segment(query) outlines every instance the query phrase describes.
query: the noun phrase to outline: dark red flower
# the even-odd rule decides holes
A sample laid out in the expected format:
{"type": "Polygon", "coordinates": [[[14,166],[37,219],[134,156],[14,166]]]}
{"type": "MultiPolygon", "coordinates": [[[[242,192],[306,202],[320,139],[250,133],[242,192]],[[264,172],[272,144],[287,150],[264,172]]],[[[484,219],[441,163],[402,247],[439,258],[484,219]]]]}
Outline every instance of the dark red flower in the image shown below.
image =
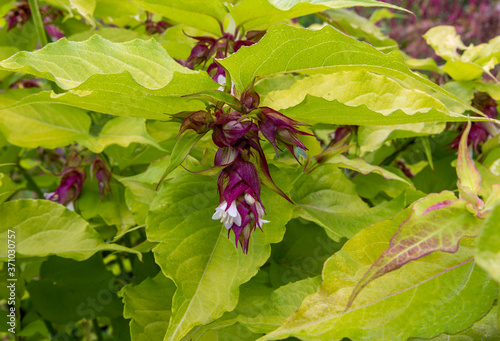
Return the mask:
{"type": "Polygon", "coordinates": [[[222,170],[219,175],[218,186],[220,201],[211,219],[220,220],[229,231],[233,231],[235,235],[235,243],[240,244],[244,252],[247,253],[251,234],[257,227],[262,228],[262,224],[269,222],[262,219],[266,213],[260,199],[260,179],[258,173],[254,164],[250,162],[237,158],[232,164],[222,170]]]}
{"type": "Polygon", "coordinates": [[[97,157],[92,163],[90,168],[91,176],[95,176],[98,181],[100,196],[102,199],[103,193],[107,198],[111,192],[111,188],[110,184],[112,177],[112,172],[110,168],[103,159],[97,157]]]}
{"type": "Polygon", "coordinates": [[[268,107],[260,107],[261,111],[258,115],[259,121],[258,125],[260,130],[264,136],[273,146],[278,156],[278,144],[280,143],[286,147],[298,161],[298,160],[294,152],[294,145],[304,150],[308,150],[298,137],[297,134],[302,135],[307,135],[312,136],[311,134],[297,130],[296,126],[309,126],[307,125],[291,119],[284,115],[268,107]]]}
{"type": "Polygon", "coordinates": [[[82,158],[75,152],[70,152],[67,156],[63,171],[58,175],[62,178],[60,184],[56,190],[52,193],[48,193],[45,195],[48,200],[54,201],[66,206],[66,205],[73,204],[75,200],[79,197],[86,177],[86,172],[82,165],[82,158]]]}

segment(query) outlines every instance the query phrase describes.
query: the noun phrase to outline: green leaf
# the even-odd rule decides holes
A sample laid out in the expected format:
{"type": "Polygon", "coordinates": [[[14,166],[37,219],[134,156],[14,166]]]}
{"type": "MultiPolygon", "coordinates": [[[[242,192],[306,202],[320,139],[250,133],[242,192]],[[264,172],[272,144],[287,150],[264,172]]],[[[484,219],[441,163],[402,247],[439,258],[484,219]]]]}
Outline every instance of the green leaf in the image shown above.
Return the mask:
{"type": "MultiPolygon", "coordinates": [[[[225,314],[219,319],[210,324],[196,328],[184,338],[191,340],[212,340],[207,337],[216,330],[223,330],[232,325],[236,326],[240,325],[254,333],[254,338],[248,340],[255,340],[264,333],[270,332],[280,326],[290,314],[296,310],[306,296],[315,292],[321,280],[320,276],[304,279],[281,287],[275,290],[270,286],[266,271],[262,271],[248,282],[241,286],[240,291],[240,299],[236,308],[232,311],[225,314]],[[255,334],[260,334],[257,338],[255,334]]],[[[241,337],[246,340],[246,334],[241,335],[237,333],[236,337],[241,337]]]]}
{"type": "Polygon", "coordinates": [[[380,220],[389,218],[404,207],[403,197],[396,199],[385,204],[370,208],[357,194],[355,187],[335,165],[327,164],[319,167],[308,174],[304,173],[294,181],[294,187],[291,193],[292,200],[296,203],[295,209],[296,215],[313,222],[323,227],[329,237],[338,242],[343,237],[349,238],[353,236],[363,228],[380,220]]]}
{"type": "MultiPolygon", "coordinates": [[[[500,330],[498,327],[497,316],[498,318],[498,306],[494,306],[487,315],[480,320],[476,322],[473,326],[457,334],[451,335],[446,334],[442,334],[434,338],[424,340],[431,341],[478,341],[476,340],[485,341],[495,341],[500,339],[500,330]]],[[[415,341],[425,341],[422,339],[412,339],[415,341]]]]}
{"type": "Polygon", "coordinates": [[[484,70],[478,65],[473,63],[460,61],[461,60],[449,60],[443,67],[443,71],[450,75],[454,80],[459,81],[468,81],[476,79],[482,76],[484,70]]]}
{"type": "Polygon", "coordinates": [[[500,223],[499,225],[500,217],[500,206],[498,203],[489,214],[484,222],[483,227],[477,242],[476,261],[493,279],[500,283],[500,223]]]}
{"type": "MultiPolygon", "coordinates": [[[[44,257],[50,255],[55,255],[80,261],[87,259],[97,252],[103,250],[131,252],[140,255],[140,253],[120,245],[112,244],[106,244],[98,233],[88,225],[88,223],[77,214],[68,210],[62,205],[46,200],[21,200],[5,202],[0,205],[0,215],[4,221],[0,227],[0,240],[6,247],[8,230],[14,231],[16,235],[16,253],[18,258],[37,257],[44,257]]],[[[1,260],[7,258],[6,249],[2,247],[0,256],[1,260]]]]}
{"type": "MultiPolygon", "coordinates": [[[[3,60],[11,56],[17,52],[19,51],[16,47],[10,46],[0,46],[0,60],[3,60]]],[[[2,80],[11,74],[10,72],[0,71],[0,80],[2,80]]]]}
{"type": "Polygon", "coordinates": [[[108,226],[116,226],[117,230],[117,238],[124,234],[129,228],[135,225],[132,213],[126,205],[124,195],[124,188],[119,183],[111,182],[110,186],[112,192],[109,197],[104,196],[100,198],[99,188],[97,180],[94,177],[93,181],[87,180],[83,186],[82,193],[77,202],[83,218],[88,220],[95,217],[100,216],[108,226]]]}
{"type": "Polygon", "coordinates": [[[89,22],[95,25],[95,23],[92,17],[96,6],[96,0],[44,0],[44,1],[54,5],[67,11],[72,15],[72,10],[76,10],[79,13],[89,22]]]}
{"type": "Polygon", "coordinates": [[[123,298],[125,306],[123,314],[125,318],[131,319],[130,324],[131,338],[136,341],[162,341],[168,326],[168,321],[171,315],[172,297],[176,288],[173,282],[160,273],[153,278],[147,278],[138,285],[127,285],[121,290],[119,295],[123,298]]]}
{"type": "Polygon", "coordinates": [[[182,163],[186,158],[191,150],[196,144],[205,134],[199,134],[192,130],[188,130],[179,138],[178,138],[170,156],[168,166],[159,180],[157,186],[158,187],[166,177],[182,163]]]}
{"type": "Polygon", "coordinates": [[[0,173],[0,203],[6,201],[9,197],[13,195],[17,188],[17,186],[12,180],[10,177],[3,173],[0,173]]]}
{"type": "Polygon", "coordinates": [[[347,36],[328,26],[319,31],[296,28],[282,24],[271,27],[266,35],[255,45],[243,48],[234,54],[220,62],[231,75],[231,79],[235,82],[239,90],[243,90],[257,78],[266,77],[285,72],[296,72],[313,74],[318,73],[329,73],[337,71],[367,71],[372,72],[395,79],[409,87],[413,87],[431,94],[447,105],[446,107],[457,112],[468,110],[477,111],[466,103],[428,80],[412,72],[406,65],[401,55],[396,51],[385,54],[368,44],[347,36]]]}
{"type": "Polygon", "coordinates": [[[464,240],[458,252],[454,254],[437,252],[413,262],[372,282],[360,295],[350,310],[344,312],[350,292],[362,275],[389,245],[389,241],[403,221],[409,217],[411,210],[407,209],[393,219],[379,222],[364,229],[345,244],[343,248],[327,261],[323,270],[323,281],[316,293],[306,298],[297,312],[288,318],[280,328],[259,340],[283,339],[291,335],[306,340],[340,340],[344,338],[361,341],[375,340],[382,341],[405,340],[411,337],[430,338],[444,332],[452,334],[467,328],[489,311],[497,294],[496,284],[473,262],[473,249],[469,240],[464,240]],[[428,308],[432,306],[432,314],[428,308]]]}
{"type": "MultiPolygon", "coordinates": [[[[65,146],[79,139],[84,139],[88,138],[88,133],[91,123],[89,116],[82,110],[58,104],[21,104],[14,104],[7,108],[0,108],[0,130],[9,142],[22,147],[35,148],[39,146],[46,148],[53,148],[65,146]]],[[[19,96],[29,93],[23,90],[19,91],[11,90],[0,95],[0,101],[5,104],[15,103],[19,96]]]]}
{"type": "Polygon", "coordinates": [[[372,0],[321,0],[317,1],[309,0],[294,0],[290,1],[284,0],[244,0],[233,7],[229,7],[229,11],[237,26],[242,25],[247,30],[255,29],[260,30],[264,30],[275,24],[287,19],[293,18],[330,9],[346,8],[358,6],[369,7],[387,7],[395,9],[404,10],[405,9],[390,4],[372,0]]]}
{"type": "Polygon", "coordinates": [[[84,41],[92,37],[92,35],[96,34],[112,42],[125,42],[130,41],[135,39],[139,39],[148,40],[150,37],[145,34],[142,34],[138,32],[123,28],[117,27],[103,27],[96,31],[92,30],[77,33],[70,36],[67,39],[71,41],[84,41]]]}
{"type": "Polygon", "coordinates": [[[79,261],[55,257],[51,257],[41,265],[39,279],[30,281],[27,286],[33,306],[33,309],[45,319],[54,323],[73,323],[83,318],[91,320],[99,316],[106,316],[110,318],[118,317],[122,315],[123,306],[116,294],[118,290],[115,287],[115,276],[107,270],[100,255],[96,255],[87,260],[79,261]],[[52,302],[60,302],[55,304],[52,302]]]}
{"type": "Polygon", "coordinates": [[[423,37],[424,37],[429,45],[435,50],[436,54],[446,60],[460,59],[457,49],[464,50],[467,48],[463,43],[454,26],[441,25],[441,26],[434,27],[427,31],[423,37]]]}
{"type": "Polygon", "coordinates": [[[221,33],[221,23],[223,23],[227,12],[221,0],[195,0],[187,1],[165,0],[135,0],[135,3],[144,10],[159,14],[176,22],[186,24],[214,34],[220,37],[221,33]]]}
{"type": "Polygon", "coordinates": [[[37,94],[29,96],[10,106],[17,106],[27,104],[42,104],[59,103],[99,112],[116,115],[162,120],[170,119],[166,114],[173,114],[183,111],[194,111],[204,109],[206,105],[199,100],[180,96],[201,91],[217,89],[218,85],[206,73],[188,74],[174,73],[172,80],[164,88],[155,90],[147,89],[137,83],[128,72],[116,75],[105,75],[97,74],[92,76],[81,85],[76,88],[60,94],[49,91],[43,91],[37,94]]]}
{"type": "Polygon", "coordinates": [[[327,163],[328,163],[340,166],[341,168],[345,168],[353,170],[365,175],[371,173],[375,173],[380,175],[386,179],[391,180],[395,180],[403,182],[410,186],[412,188],[414,188],[413,184],[412,184],[407,180],[381,167],[372,165],[368,163],[364,160],[359,158],[355,159],[349,159],[341,154],[328,160],[327,163]]]}
{"type": "Polygon", "coordinates": [[[292,216],[292,206],[276,194],[264,188],[261,197],[267,212],[266,219],[272,221],[263,226],[262,231],[258,230],[252,233],[248,254],[243,254],[241,249],[235,247],[233,237],[227,238],[227,231],[221,223],[211,219],[218,202],[216,180],[209,177],[182,172],[171,181],[164,184],[151,206],[146,229],[148,240],[161,243],[153,249],[156,260],[165,275],[174,280],[178,288],[174,296],[172,308],[172,315],[165,340],[180,340],[195,326],[212,322],[226,312],[234,309],[237,303],[239,286],[254,276],[270,255],[270,243],[277,243],[284,235],[284,226],[292,216]]]}
{"type": "Polygon", "coordinates": [[[160,89],[166,86],[173,78],[175,73],[197,75],[201,77],[199,72],[185,68],[172,59],[160,45],[153,39],[145,41],[140,39],[122,43],[114,43],[107,40],[98,35],[94,35],[88,40],[81,42],[73,42],[63,38],[34,52],[19,52],[8,59],[0,62],[0,68],[10,71],[28,73],[54,81],[57,85],[66,90],[75,88],[81,85],[93,75],[114,75],[128,72],[136,83],[148,89],[160,89]]]}
{"type": "Polygon", "coordinates": [[[448,105],[447,99],[443,101],[419,89],[413,84],[406,84],[390,77],[363,70],[356,71],[341,71],[326,75],[320,74],[309,76],[295,82],[289,89],[268,93],[264,101],[264,105],[271,106],[277,110],[292,108],[292,117],[296,118],[295,113],[303,112],[300,118],[309,124],[320,123],[347,124],[355,125],[364,124],[396,124],[404,122],[441,121],[463,121],[467,118],[461,114],[468,107],[448,105]],[[315,110],[325,111],[329,109],[333,111],[329,115],[325,115],[321,121],[315,121],[322,116],[316,114],[315,110]]]}
{"type": "Polygon", "coordinates": [[[164,149],[147,133],[144,119],[128,117],[118,117],[109,121],[103,126],[101,131],[97,137],[90,137],[85,140],[78,141],[95,153],[100,153],[107,147],[111,145],[116,144],[122,147],[127,147],[132,143],[139,143],[151,145],[161,150],[164,149]]]}
{"type": "MultiPolygon", "coordinates": [[[[368,42],[376,47],[387,49],[393,49],[397,48],[397,42],[382,33],[381,28],[374,24],[377,20],[373,21],[373,18],[367,19],[359,15],[354,11],[343,9],[339,9],[335,10],[330,10],[325,13],[334,20],[333,25],[338,24],[348,34],[368,42]]],[[[381,10],[386,12],[383,13],[389,13],[394,16],[398,16],[386,9],[373,11],[373,15],[377,13],[382,14],[381,10]]]]}
{"type": "Polygon", "coordinates": [[[426,136],[441,133],[446,128],[446,124],[442,122],[429,122],[425,123],[418,123],[402,124],[387,126],[371,125],[367,126],[363,126],[358,129],[358,142],[361,154],[376,151],[387,141],[400,138],[406,138],[420,136],[426,136]]]}
{"type": "Polygon", "coordinates": [[[466,207],[467,202],[456,198],[452,192],[443,192],[439,194],[432,194],[418,201],[413,207],[413,211],[410,217],[401,224],[397,233],[392,237],[389,247],[373,264],[358,283],[349,300],[348,307],[350,307],[358,294],[371,282],[387,273],[398,269],[409,262],[416,260],[437,251],[442,251],[454,253],[458,250],[459,243],[462,238],[477,236],[480,230],[482,221],[470,213],[466,207]]]}
{"type": "MultiPolygon", "coordinates": [[[[268,297],[260,297],[264,305],[259,307],[259,302],[255,301],[254,297],[248,297],[246,292],[242,288],[242,296],[245,295],[245,299],[236,307],[235,311],[238,315],[236,319],[239,323],[245,326],[255,333],[267,333],[277,328],[285,321],[287,317],[295,312],[300,306],[304,298],[309,295],[315,293],[321,281],[321,276],[308,278],[285,285],[270,293],[268,297]]],[[[262,288],[257,287],[253,290],[257,292],[264,292],[262,288]]]]}
{"type": "Polygon", "coordinates": [[[155,186],[136,181],[131,181],[126,178],[121,178],[119,181],[126,187],[125,194],[125,198],[127,206],[133,214],[134,221],[139,225],[145,225],[147,214],[149,210],[149,206],[152,202],[157,192],[155,190],[155,186]]]}

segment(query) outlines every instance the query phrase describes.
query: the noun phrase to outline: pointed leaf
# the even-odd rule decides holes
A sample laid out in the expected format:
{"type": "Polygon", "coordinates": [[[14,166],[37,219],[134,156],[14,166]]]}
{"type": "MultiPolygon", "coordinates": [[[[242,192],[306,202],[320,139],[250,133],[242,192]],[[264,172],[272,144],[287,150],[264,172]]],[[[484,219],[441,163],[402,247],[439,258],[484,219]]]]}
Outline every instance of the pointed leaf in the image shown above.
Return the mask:
{"type": "Polygon", "coordinates": [[[200,73],[183,67],[170,57],[164,49],[153,39],[145,41],[140,39],[122,43],[114,43],[107,40],[98,35],[94,35],[88,40],[81,42],[72,42],[63,38],[34,52],[19,52],[10,58],[0,62],[0,68],[11,71],[28,73],[54,81],[63,89],[67,90],[75,88],[83,83],[92,76],[97,74],[106,75],[128,72],[137,83],[148,89],[160,89],[166,86],[172,79],[175,72],[195,75],[200,73]]]}
{"type": "Polygon", "coordinates": [[[23,90],[11,90],[0,95],[0,100],[3,104],[0,110],[0,130],[7,140],[11,143],[22,147],[35,148],[39,146],[46,148],[53,148],[65,146],[79,139],[85,139],[89,137],[88,133],[91,123],[90,117],[82,110],[58,104],[26,104],[16,105],[6,108],[3,105],[17,102],[19,96],[25,95],[31,93],[23,90]]]}
{"type": "Polygon", "coordinates": [[[288,109],[297,114],[302,110],[301,118],[308,123],[315,123],[318,116],[314,111],[331,109],[332,113],[323,118],[322,122],[326,123],[358,125],[363,124],[392,124],[428,121],[464,121],[468,118],[461,113],[468,109],[467,105],[458,105],[447,98],[427,93],[427,85],[401,82],[394,78],[364,70],[334,72],[330,74],[319,74],[309,76],[295,82],[289,89],[268,93],[263,103],[277,110],[288,109]]]}
{"type": "Polygon", "coordinates": [[[272,222],[263,225],[262,231],[257,229],[251,236],[248,254],[244,254],[241,249],[235,247],[233,233],[227,239],[227,231],[221,223],[211,219],[218,202],[217,188],[215,179],[195,174],[184,173],[177,176],[171,181],[164,184],[153,203],[148,217],[146,231],[148,235],[148,240],[160,243],[154,250],[156,261],[161,267],[164,274],[173,279],[178,289],[173,298],[172,315],[165,340],[180,340],[195,326],[212,322],[226,312],[234,309],[237,303],[239,286],[254,276],[270,255],[270,243],[278,242],[284,234],[284,226],[291,217],[292,211],[291,205],[274,193],[264,189],[261,197],[266,210],[266,218],[272,222]]]}
{"type": "MultiPolygon", "coordinates": [[[[63,206],[54,202],[46,200],[23,200],[8,201],[0,205],[0,214],[3,218],[3,222],[0,228],[0,241],[7,246],[7,230],[13,230],[16,234],[16,256],[20,258],[33,257],[45,257],[49,255],[56,255],[60,257],[70,258],[80,261],[88,258],[98,251],[106,250],[132,252],[140,255],[140,253],[120,245],[112,244],[106,244],[99,233],[89,226],[87,222],[74,212],[70,211],[63,206]]],[[[0,256],[3,259],[7,259],[6,249],[2,249],[0,256]]]]}
{"type": "Polygon", "coordinates": [[[94,111],[121,116],[139,117],[149,119],[166,120],[170,118],[165,114],[173,114],[183,111],[197,111],[205,108],[205,104],[199,100],[180,96],[201,91],[207,89],[216,89],[219,85],[211,80],[208,75],[202,73],[195,75],[175,73],[170,83],[162,89],[150,90],[136,83],[129,72],[117,75],[95,75],[76,88],[60,94],[56,94],[52,91],[43,91],[20,100],[16,103],[12,103],[9,107],[14,107],[29,104],[36,104],[59,103],[94,111]]]}
{"type": "Polygon", "coordinates": [[[323,11],[329,9],[342,8],[346,8],[358,6],[369,7],[386,7],[403,10],[405,9],[390,4],[372,0],[351,0],[347,1],[343,0],[322,0],[318,1],[306,0],[294,0],[290,1],[282,0],[244,0],[233,7],[229,8],[231,14],[237,25],[242,25],[246,30],[255,29],[263,30],[281,21],[309,14],[323,11]]]}
{"type": "Polygon", "coordinates": [[[394,17],[405,16],[394,12],[391,12],[387,9],[374,10],[372,16],[369,20],[362,16],[358,15],[355,11],[344,9],[328,10],[326,14],[338,24],[350,35],[361,39],[368,42],[374,46],[386,49],[393,49],[397,47],[397,42],[385,35],[380,28],[374,23],[383,18],[380,18],[381,15],[391,15],[394,17]],[[378,15],[379,19],[372,17],[378,15]]]}
{"type": "Polygon", "coordinates": [[[497,296],[497,285],[473,261],[473,250],[470,240],[465,240],[456,254],[437,252],[413,262],[372,282],[360,295],[351,309],[344,313],[350,292],[363,274],[389,245],[389,240],[397,231],[400,224],[409,217],[412,209],[407,209],[392,220],[386,220],[367,227],[345,244],[341,251],[334,254],[325,264],[323,271],[323,281],[316,293],[306,298],[297,312],[290,316],[280,328],[259,340],[283,339],[291,335],[304,340],[318,340],[331,341],[346,338],[359,341],[383,341],[406,340],[412,337],[431,338],[444,332],[453,334],[466,329],[488,312],[497,296]]]}
{"type": "Polygon", "coordinates": [[[467,202],[455,198],[452,192],[445,192],[438,194],[432,194],[420,200],[414,205],[412,215],[400,225],[399,230],[391,239],[389,247],[373,264],[358,283],[351,296],[348,303],[348,309],[358,294],[373,280],[399,268],[410,262],[421,258],[436,251],[444,251],[453,253],[458,250],[459,243],[462,238],[477,236],[481,226],[481,220],[470,213],[466,207],[467,202]]]}
{"type": "Polygon", "coordinates": [[[230,74],[237,87],[242,90],[252,83],[256,77],[260,78],[286,72],[317,73],[329,73],[340,70],[347,71],[357,71],[361,70],[373,72],[393,78],[427,92],[439,97],[441,101],[447,101],[447,107],[455,106],[463,110],[475,110],[457,97],[447,92],[435,84],[411,71],[406,65],[400,53],[396,51],[385,54],[368,44],[347,36],[329,26],[317,31],[291,27],[283,24],[272,26],[259,43],[242,49],[220,62],[230,74]]]}
{"type": "Polygon", "coordinates": [[[358,172],[365,175],[371,173],[375,173],[380,175],[386,179],[391,180],[395,180],[403,182],[414,188],[413,184],[412,184],[407,180],[381,167],[372,165],[368,163],[364,160],[359,158],[355,159],[349,159],[341,154],[328,160],[327,163],[334,164],[344,168],[350,169],[358,172]]]}

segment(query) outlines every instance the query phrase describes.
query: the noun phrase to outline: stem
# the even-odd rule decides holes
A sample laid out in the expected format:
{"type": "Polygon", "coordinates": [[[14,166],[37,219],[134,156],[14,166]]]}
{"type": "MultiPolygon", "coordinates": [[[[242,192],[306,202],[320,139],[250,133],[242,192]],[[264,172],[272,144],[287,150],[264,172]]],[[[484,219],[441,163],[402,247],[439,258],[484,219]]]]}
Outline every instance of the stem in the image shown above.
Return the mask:
{"type": "Polygon", "coordinates": [[[318,13],[313,14],[318,18],[331,25],[332,26],[336,26],[340,28],[343,32],[345,34],[348,36],[350,36],[350,35],[342,25],[335,20],[326,15],[326,14],[320,12],[318,13]]]}
{"type": "Polygon", "coordinates": [[[38,36],[41,43],[42,47],[48,44],[47,36],[46,33],[40,13],[38,4],[38,0],[28,0],[34,23],[37,33],[38,36]]]}
{"type": "Polygon", "coordinates": [[[49,331],[49,336],[50,334],[51,338],[55,337],[57,334],[57,332],[50,321],[43,319],[43,323],[44,323],[48,331],[49,331]]]}
{"type": "Polygon", "coordinates": [[[21,165],[17,164],[17,166],[21,173],[23,175],[26,180],[28,185],[28,189],[30,189],[34,191],[37,195],[39,200],[44,198],[43,192],[41,190],[29,174],[21,165]]]}
{"type": "Polygon", "coordinates": [[[409,146],[415,142],[415,138],[410,138],[403,143],[401,147],[396,150],[387,157],[381,162],[380,161],[380,165],[388,165],[392,163],[398,155],[400,153],[407,149],[409,146]]]}
{"type": "Polygon", "coordinates": [[[92,324],[97,337],[97,340],[99,341],[103,341],[103,338],[101,330],[98,324],[98,322],[96,318],[95,317],[92,321],[92,324]]]}

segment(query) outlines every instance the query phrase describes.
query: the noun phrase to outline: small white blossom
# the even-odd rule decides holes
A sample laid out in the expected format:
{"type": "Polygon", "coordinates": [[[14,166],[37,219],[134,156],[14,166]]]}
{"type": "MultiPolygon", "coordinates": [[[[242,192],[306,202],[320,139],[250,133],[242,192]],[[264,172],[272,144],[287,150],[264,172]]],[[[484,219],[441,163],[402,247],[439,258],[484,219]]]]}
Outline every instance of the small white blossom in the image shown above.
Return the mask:
{"type": "Polygon", "coordinates": [[[215,220],[220,220],[224,225],[226,229],[230,229],[234,223],[239,226],[241,225],[241,216],[237,209],[234,200],[231,205],[227,209],[227,202],[225,201],[220,204],[220,205],[216,207],[215,212],[211,218],[215,220]]]}
{"type": "Polygon", "coordinates": [[[217,78],[217,83],[221,85],[218,89],[220,91],[224,91],[224,88],[226,84],[226,77],[223,75],[219,75],[217,78]]]}

